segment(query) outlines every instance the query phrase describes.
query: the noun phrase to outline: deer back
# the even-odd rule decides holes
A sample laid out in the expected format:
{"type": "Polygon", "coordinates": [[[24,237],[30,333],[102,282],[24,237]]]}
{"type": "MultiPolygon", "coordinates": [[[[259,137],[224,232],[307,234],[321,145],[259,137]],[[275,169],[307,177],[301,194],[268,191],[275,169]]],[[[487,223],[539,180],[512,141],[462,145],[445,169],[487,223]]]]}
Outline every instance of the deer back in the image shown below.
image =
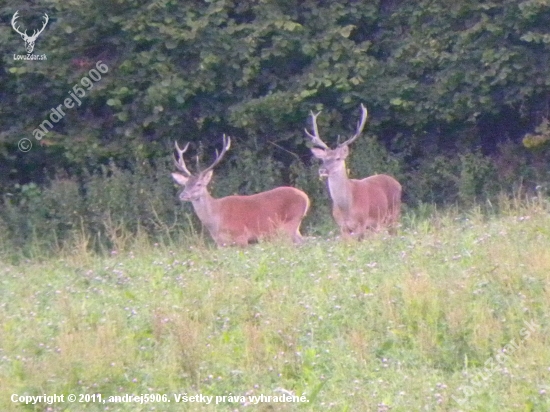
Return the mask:
{"type": "Polygon", "coordinates": [[[216,199],[219,216],[219,231],[235,233],[248,233],[254,237],[266,235],[286,225],[300,222],[306,214],[309,207],[309,197],[303,192],[293,187],[279,187],[271,190],[248,196],[232,196],[216,199]]]}
{"type": "Polygon", "coordinates": [[[354,218],[358,218],[362,220],[368,220],[378,225],[384,225],[392,222],[398,216],[401,203],[401,185],[393,177],[382,174],[371,176],[361,180],[351,179],[352,193],[352,205],[350,213],[354,218]]]}

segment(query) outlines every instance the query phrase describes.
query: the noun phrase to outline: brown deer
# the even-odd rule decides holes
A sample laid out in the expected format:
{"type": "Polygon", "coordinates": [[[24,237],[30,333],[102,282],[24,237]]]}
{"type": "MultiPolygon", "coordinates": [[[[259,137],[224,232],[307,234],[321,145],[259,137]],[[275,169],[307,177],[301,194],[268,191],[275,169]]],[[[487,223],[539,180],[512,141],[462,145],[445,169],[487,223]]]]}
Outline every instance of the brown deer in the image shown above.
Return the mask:
{"type": "Polygon", "coordinates": [[[245,246],[252,242],[281,233],[288,236],[296,243],[301,242],[300,225],[309,208],[309,198],[304,192],[292,187],[280,187],[253,195],[244,196],[236,195],[216,199],[211,196],[207,188],[213,173],[213,169],[221,160],[230,146],[230,138],[223,135],[223,148],[220,154],[216,151],[216,158],[210,166],[194,175],[190,173],[184,162],[183,155],[187,150],[189,142],[182,149],[175,143],[178,159],[174,158],[176,167],[182,173],[171,173],[174,180],[185,189],[179,195],[179,200],[192,202],[193,207],[201,222],[207,229],[218,246],[234,245],[245,246]]]}
{"type": "Polygon", "coordinates": [[[328,187],[333,203],[333,216],[340,228],[343,238],[354,237],[358,239],[363,238],[367,230],[377,231],[386,226],[390,233],[394,233],[400,216],[401,198],[401,184],[391,176],[383,174],[374,175],[360,180],[348,178],[345,161],[349,153],[348,145],[357,139],[363,131],[367,118],[367,109],[361,104],[362,114],[355,133],[351,138],[340,144],[334,149],[330,149],[319,137],[317,118],[320,113],[310,113],[312,121],[313,133],[304,130],[315,146],[311,150],[315,157],[322,160],[322,165],[319,170],[319,176],[328,178],[328,187]]]}

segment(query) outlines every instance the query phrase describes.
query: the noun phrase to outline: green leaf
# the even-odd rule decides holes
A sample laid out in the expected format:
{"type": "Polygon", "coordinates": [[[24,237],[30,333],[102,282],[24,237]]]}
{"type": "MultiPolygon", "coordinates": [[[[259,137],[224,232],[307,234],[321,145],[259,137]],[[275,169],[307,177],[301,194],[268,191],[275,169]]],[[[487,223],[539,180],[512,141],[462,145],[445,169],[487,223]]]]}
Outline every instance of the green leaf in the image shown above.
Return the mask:
{"type": "Polygon", "coordinates": [[[286,30],[290,31],[294,31],[302,28],[302,25],[298,23],[292,21],[288,21],[284,23],[283,28],[286,30]]]}
{"type": "Polygon", "coordinates": [[[349,38],[350,35],[352,31],[355,27],[355,25],[347,25],[340,29],[339,34],[345,38],[349,38]]]}
{"type": "Polygon", "coordinates": [[[168,40],[164,43],[166,48],[170,50],[174,49],[178,46],[178,42],[173,40],[168,40]]]}
{"type": "Polygon", "coordinates": [[[117,98],[111,98],[107,100],[107,105],[110,106],[119,106],[121,105],[121,101],[117,98]]]}
{"type": "Polygon", "coordinates": [[[124,112],[119,112],[121,113],[117,113],[116,116],[118,119],[119,120],[124,122],[128,120],[128,113],[124,112]]]}

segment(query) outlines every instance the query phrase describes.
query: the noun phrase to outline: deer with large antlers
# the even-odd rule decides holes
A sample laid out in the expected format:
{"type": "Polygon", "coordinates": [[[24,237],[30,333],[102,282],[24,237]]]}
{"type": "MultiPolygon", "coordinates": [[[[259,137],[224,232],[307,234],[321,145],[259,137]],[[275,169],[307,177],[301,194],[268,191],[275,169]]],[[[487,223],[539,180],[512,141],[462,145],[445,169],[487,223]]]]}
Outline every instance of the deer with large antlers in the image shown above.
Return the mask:
{"type": "Polygon", "coordinates": [[[189,146],[189,142],[181,150],[176,141],[175,145],[178,156],[175,160],[175,164],[180,173],[172,173],[173,179],[184,188],[179,196],[180,200],[192,202],[193,207],[201,222],[207,229],[218,246],[234,245],[245,246],[250,243],[280,233],[289,237],[296,243],[301,242],[300,225],[309,207],[309,198],[304,192],[292,187],[280,187],[253,195],[244,196],[236,195],[215,199],[209,193],[207,186],[212,177],[213,169],[221,160],[230,146],[230,138],[223,135],[223,147],[220,153],[216,152],[216,158],[210,166],[194,175],[186,167],[183,156],[189,146]]]}
{"type": "Polygon", "coordinates": [[[19,26],[16,27],[16,21],[18,18],[18,11],[16,11],[12,18],[11,22],[12,28],[19,34],[20,34],[24,41],[26,49],[28,54],[32,53],[34,49],[36,38],[42,33],[46,26],[49,20],[48,16],[45,12],[44,17],[43,27],[39,30],[33,30],[33,34],[30,36],[27,35],[27,29],[24,33],[19,30],[19,26]]]}
{"type": "Polygon", "coordinates": [[[320,113],[310,113],[313,131],[304,130],[315,146],[310,149],[315,157],[322,160],[322,165],[319,170],[319,176],[328,178],[328,187],[333,203],[333,216],[340,228],[343,238],[354,237],[358,239],[362,239],[367,231],[378,231],[384,227],[389,228],[390,234],[394,232],[400,216],[401,198],[402,189],[398,181],[389,175],[381,174],[374,175],[360,180],[348,178],[345,161],[350,152],[348,146],[358,138],[363,131],[367,118],[367,109],[361,104],[362,114],[355,133],[352,137],[340,144],[335,149],[331,149],[320,139],[317,123],[317,118],[320,113]]]}

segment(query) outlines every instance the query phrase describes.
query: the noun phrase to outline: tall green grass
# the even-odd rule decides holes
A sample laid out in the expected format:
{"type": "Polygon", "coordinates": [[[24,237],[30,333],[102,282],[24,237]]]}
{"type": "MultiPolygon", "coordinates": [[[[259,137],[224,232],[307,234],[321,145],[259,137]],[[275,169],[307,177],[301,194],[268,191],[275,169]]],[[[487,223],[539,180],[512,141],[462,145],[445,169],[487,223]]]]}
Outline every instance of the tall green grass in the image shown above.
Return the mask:
{"type": "Polygon", "coordinates": [[[526,203],[502,201],[493,212],[416,210],[407,213],[399,236],[376,235],[360,243],[344,242],[328,236],[309,238],[299,248],[285,243],[262,243],[246,249],[217,249],[198,235],[155,244],[141,236],[121,241],[120,248],[101,255],[87,251],[85,234],[54,256],[14,257],[0,265],[0,410],[73,411],[147,411],[151,410],[228,411],[254,410],[265,411],[323,410],[346,411],[549,411],[550,345],[550,208],[546,200],[538,198],[526,203]],[[104,399],[111,395],[159,393],[169,395],[170,403],[138,404],[63,403],[26,406],[10,402],[11,394],[29,395],[101,393],[104,399]],[[175,403],[172,394],[255,395],[305,394],[309,402],[248,405],[237,402],[214,405],[175,403]],[[488,372],[483,368],[514,340],[518,349],[488,372]],[[525,321],[540,325],[525,339],[521,339],[525,321]]]}

